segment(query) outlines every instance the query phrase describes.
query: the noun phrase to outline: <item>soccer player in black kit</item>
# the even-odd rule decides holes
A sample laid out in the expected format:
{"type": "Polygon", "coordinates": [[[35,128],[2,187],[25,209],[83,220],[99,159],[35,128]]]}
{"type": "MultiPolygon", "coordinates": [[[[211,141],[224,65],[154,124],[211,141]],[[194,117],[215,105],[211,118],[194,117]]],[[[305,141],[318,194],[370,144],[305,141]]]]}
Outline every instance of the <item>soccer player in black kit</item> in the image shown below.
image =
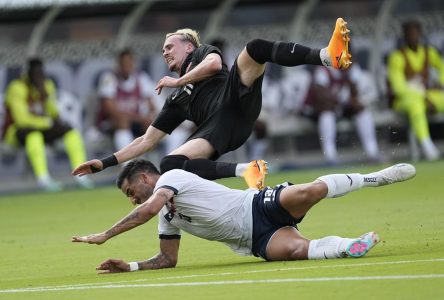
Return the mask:
{"type": "Polygon", "coordinates": [[[262,103],[261,91],[266,61],[285,66],[295,66],[307,64],[346,69],[351,63],[348,48],[349,40],[349,31],[343,18],[338,18],[329,45],[322,49],[313,49],[295,43],[277,42],[255,39],[249,42],[239,55],[229,72],[223,61],[220,50],[210,45],[200,44],[198,33],[191,29],[183,29],[167,34],[163,48],[163,56],[170,71],[180,74],[178,78],[166,76],[159,81],[155,89],[160,93],[164,87],[176,88],[168,98],[156,119],[143,136],[136,138],[132,143],[110,156],[101,160],[95,159],[84,163],[73,170],[72,175],[83,175],[100,171],[110,166],[125,162],[153,149],[166,134],[170,134],[183,120],[191,120],[198,126],[184,144],[163,158],[160,164],[161,173],[174,169],[183,169],[210,180],[238,176],[243,176],[250,187],[262,189],[264,185],[264,180],[267,169],[265,161],[257,160],[250,163],[236,163],[214,162],[220,155],[236,149],[244,143],[252,132],[254,123],[259,115],[262,103]]]}

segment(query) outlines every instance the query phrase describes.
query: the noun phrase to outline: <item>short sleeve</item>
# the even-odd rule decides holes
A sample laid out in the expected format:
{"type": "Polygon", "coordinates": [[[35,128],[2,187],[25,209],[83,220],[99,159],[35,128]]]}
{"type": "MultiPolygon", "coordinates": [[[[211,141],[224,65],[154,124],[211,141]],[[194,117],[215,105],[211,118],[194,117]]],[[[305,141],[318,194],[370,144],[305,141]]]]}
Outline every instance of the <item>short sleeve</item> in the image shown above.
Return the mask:
{"type": "Polygon", "coordinates": [[[163,214],[159,214],[158,229],[159,238],[162,239],[176,239],[180,238],[180,229],[169,222],[168,222],[163,214]]]}
{"type": "Polygon", "coordinates": [[[187,189],[188,187],[193,185],[193,178],[197,176],[195,175],[180,169],[173,169],[163,174],[159,179],[155,187],[154,192],[161,188],[165,188],[169,189],[173,191],[175,195],[177,195],[187,189]]]}
{"type": "Polygon", "coordinates": [[[162,109],[152,124],[152,126],[166,133],[171,134],[173,130],[179,126],[186,118],[182,110],[177,104],[171,103],[167,100],[162,109]]]}
{"type": "Polygon", "coordinates": [[[363,77],[363,70],[358,66],[360,65],[353,65],[353,67],[349,69],[349,77],[351,82],[358,85],[362,79],[363,77]]]}
{"type": "Polygon", "coordinates": [[[143,98],[155,97],[155,86],[153,82],[149,76],[145,72],[141,72],[140,74],[139,72],[139,78],[141,94],[142,94],[143,98]]]}
{"type": "Polygon", "coordinates": [[[328,87],[330,80],[329,76],[327,73],[328,71],[323,68],[317,68],[314,74],[313,79],[314,83],[321,86],[326,87],[328,87]]]}
{"type": "Polygon", "coordinates": [[[99,97],[106,98],[113,98],[116,96],[117,90],[117,79],[114,74],[110,72],[106,72],[100,77],[99,82],[98,90],[97,90],[99,97]]]}
{"type": "Polygon", "coordinates": [[[201,46],[196,49],[193,58],[193,65],[196,65],[205,59],[206,56],[212,53],[217,53],[221,58],[223,57],[221,52],[218,48],[211,45],[203,44],[201,46]]]}

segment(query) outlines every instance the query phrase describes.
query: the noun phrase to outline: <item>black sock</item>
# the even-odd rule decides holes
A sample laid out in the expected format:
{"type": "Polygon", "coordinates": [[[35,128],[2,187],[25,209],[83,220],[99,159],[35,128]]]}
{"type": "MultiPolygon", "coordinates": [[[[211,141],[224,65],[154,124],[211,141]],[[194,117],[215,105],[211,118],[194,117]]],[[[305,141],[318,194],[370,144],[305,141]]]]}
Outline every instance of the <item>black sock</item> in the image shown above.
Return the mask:
{"type": "Polygon", "coordinates": [[[272,62],[284,66],[295,66],[307,64],[314,65],[322,65],[320,57],[320,49],[312,49],[308,47],[294,43],[280,42],[273,42],[260,39],[256,39],[249,42],[246,47],[248,53],[257,63],[263,64],[266,62],[272,62]]]}
{"type": "Polygon", "coordinates": [[[187,156],[183,155],[168,155],[163,158],[160,164],[160,170],[161,174],[173,169],[182,169],[195,174],[201,177],[209,180],[213,180],[223,178],[235,177],[236,168],[237,164],[233,163],[215,162],[208,159],[194,159],[190,160],[187,156]]]}
{"type": "Polygon", "coordinates": [[[223,178],[235,177],[236,175],[235,173],[237,164],[233,163],[215,162],[208,159],[193,159],[191,160],[187,160],[184,165],[183,169],[192,173],[196,174],[201,177],[209,180],[213,180],[223,178]]]}

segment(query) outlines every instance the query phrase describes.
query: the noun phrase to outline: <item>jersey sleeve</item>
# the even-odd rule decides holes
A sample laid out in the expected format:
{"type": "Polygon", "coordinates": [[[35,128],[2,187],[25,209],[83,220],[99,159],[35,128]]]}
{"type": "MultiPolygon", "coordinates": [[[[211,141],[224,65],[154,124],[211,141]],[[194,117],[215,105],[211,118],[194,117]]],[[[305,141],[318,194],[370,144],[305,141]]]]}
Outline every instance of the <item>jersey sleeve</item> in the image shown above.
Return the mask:
{"type": "Polygon", "coordinates": [[[179,126],[186,118],[181,108],[173,103],[170,103],[168,98],[162,109],[152,124],[152,126],[168,134],[171,134],[173,130],[179,126]]]}
{"type": "Polygon", "coordinates": [[[316,68],[313,78],[314,83],[320,86],[324,87],[328,87],[328,86],[330,83],[330,79],[327,72],[328,72],[326,69],[322,68],[316,68]]]}
{"type": "Polygon", "coordinates": [[[27,99],[28,96],[27,87],[21,80],[15,80],[7,87],[6,100],[6,104],[10,111],[13,119],[14,124],[19,128],[33,127],[34,128],[43,130],[51,127],[53,122],[49,116],[43,116],[32,114],[29,110],[27,99]]]}
{"type": "Polygon", "coordinates": [[[168,222],[163,214],[160,214],[159,217],[158,226],[158,230],[159,238],[162,239],[180,239],[181,233],[179,228],[173,225],[169,222],[168,222]]]}
{"type": "Polygon", "coordinates": [[[156,96],[155,93],[155,86],[153,82],[147,73],[143,72],[139,73],[140,90],[143,98],[153,98],[156,96]]]}
{"type": "Polygon", "coordinates": [[[204,44],[203,44],[195,50],[195,54],[194,54],[192,63],[194,66],[203,61],[207,55],[211,54],[212,53],[217,53],[222,59],[223,57],[221,51],[216,47],[210,45],[204,44]]]}
{"type": "Polygon", "coordinates": [[[154,192],[161,188],[166,188],[172,190],[176,196],[177,195],[183,192],[193,185],[193,178],[198,176],[190,173],[180,169],[173,169],[163,174],[159,179],[156,184],[154,192]]]}
{"type": "Polygon", "coordinates": [[[405,76],[404,72],[405,64],[403,56],[400,51],[396,51],[389,55],[388,64],[388,80],[391,88],[394,94],[398,96],[404,94],[407,89],[407,85],[405,76]]]}
{"type": "Polygon", "coordinates": [[[59,115],[58,109],[57,106],[57,90],[54,82],[53,81],[49,79],[45,81],[45,87],[48,95],[47,99],[45,103],[45,109],[47,113],[50,117],[54,119],[58,117],[59,115]]]}
{"type": "MultiPolygon", "coordinates": [[[[170,190],[174,192],[174,195],[177,195],[183,192],[193,185],[193,178],[198,176],[189,173],[183,170],[178,169],[174,169],[165,173],[159,178],[155,187],[154,192],[161,188],[165,188],[170,190]]],[[[165,217],[165,213],[160,213],[159,218],[158,231],[160,239],[176,239],[180,238],[180,229],[168,222],[165,217]]],[[[166,208],[163,208],[164,211],[166,208]]]]}
{"type": "Polygon", "coordinates": [[[440,84],[444,86],[444,62],[441,56],[438,51],[434,48],[433,47],[429,47],[428,49],[429,53],[430,65],[434,67],[436,70],[438,74],[438,79],[440,84]]]}
{"type": "Polygon", "coordinates": [[[114,74],[110,72],[103,73],[99,80],[99,84],[97,92],[100,98],[113,98],[116,96],[117,90],[117,80],[114,74]]]}

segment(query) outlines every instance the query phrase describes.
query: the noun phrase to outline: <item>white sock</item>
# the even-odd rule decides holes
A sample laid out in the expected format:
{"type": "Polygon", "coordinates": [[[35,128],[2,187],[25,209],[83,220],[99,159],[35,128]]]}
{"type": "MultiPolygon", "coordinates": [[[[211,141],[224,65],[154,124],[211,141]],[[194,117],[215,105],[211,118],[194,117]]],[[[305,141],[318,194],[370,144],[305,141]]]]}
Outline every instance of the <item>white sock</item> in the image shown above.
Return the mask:
{"type": "Polygon", "coordinates": [[[129,144],[133,141],[133,137],[132,132],[128,129],[119,129],[115,131],[114,136],[114,145],[117,151],[123,148],[129,144]]]}
{"type": "Polygon", "coordinates": [[[326,198],[333,198],[342,196],[352,191],[358,190],[364,186],[364,175],[357,173],[353,173],[351,174],[332,174],[319,177],[318,179],[324,182],[327,186],[328,190],[326,198]]]}
{"type": "Polygon", "coordinates": [[[329,54],[328,53],[327,48],[324,48],[320,50],[320,58],[323,65],[327,67],[331,67],[332,65],[331,59],[329,54]]]}
{"type": "Polygon", "coordinates": [[[238,163],[236,167],[235,174],[236,177],[242,177],[243,174],[249,165],[249,163],[238,163]]]}
{"type": "Polygon", "coordinates": [[[375,127],[373,119],[371,112],[367,109],[365,109],[356,115],[354,119],[357,129],[360,140],[363,146],[364,150],[368,157],[376,159],[379,155],[379,151],[376,139],[375,127]]]}
{"type": "Polygon", "coordinates": [[[320,140],[321,146],[324,153],[326,159],[333,162],[337,160],[336,140],[336,116],[334,112],[330,111],[325,111],[320,114],[318,122],[318,129],[320,140]]]}
{"type": "Polygon", "coordinates": [[[429,138],[423,139],[421,142],[421,147],[426,158],[426,159],[430,160],[434,160],[438,159],[440,155],[439,151],[433,142],[430,137],[429,138]]]}
{"type": "Polygon", "coordinates": [[[329,236],[321,239],[315,240],[310,241],[308,251],[308,259],[323,259],[340,258],[345,257],[345,252],[347,247],[349,243],[355,239],[343,238],[336,236],[329,236]]]}
{"type": "Polygon", "coordinates": [[[37,182],[38,184],[43,186],[48,184],[53,181],[52,180],[52,179],[48,174],[46,175],[45,175],[37,177],[37,182]]]}

